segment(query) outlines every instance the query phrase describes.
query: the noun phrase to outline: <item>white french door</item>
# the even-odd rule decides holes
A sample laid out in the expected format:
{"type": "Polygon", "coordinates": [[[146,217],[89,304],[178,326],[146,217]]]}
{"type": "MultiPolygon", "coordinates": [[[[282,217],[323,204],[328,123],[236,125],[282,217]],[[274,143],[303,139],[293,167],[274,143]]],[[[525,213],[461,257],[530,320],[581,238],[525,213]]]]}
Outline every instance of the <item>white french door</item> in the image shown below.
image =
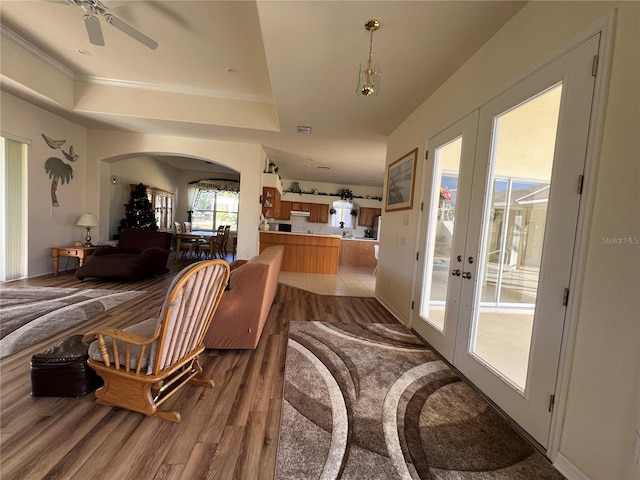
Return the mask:
{"type": "Polygon", "coordinates": [[[580,198],[578,184],[584,169],[594,81],[590,68],[599,46],[598,34],[563,55],[429,141],[429,149],[433,154],[433,168],[424,187],[432,193],[423,224],[421,251],[425,252],[413,328],[545,448],[548,441],[551,416],[550,399],[555,390],[565,313],[564,293],[570,282],[580,198]]]}

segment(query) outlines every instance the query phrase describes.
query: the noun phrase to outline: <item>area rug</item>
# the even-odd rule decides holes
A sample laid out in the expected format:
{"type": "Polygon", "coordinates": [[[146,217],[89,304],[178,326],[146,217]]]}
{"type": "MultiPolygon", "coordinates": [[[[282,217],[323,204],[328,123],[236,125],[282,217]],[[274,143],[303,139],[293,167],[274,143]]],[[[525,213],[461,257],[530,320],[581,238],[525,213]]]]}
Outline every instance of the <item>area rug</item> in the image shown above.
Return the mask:
{"type": "Polygon", "coordinates": [[[307,322],[291,322],[286,361],[285,382],[276,476],[277,480],[336,479],[555,479],[564,479],[544,457],[519,436],[494,410],[411,332],[402,325],[307,322]]]}
{"type": "Polygon", "coordinates": [[[109,290],[18,286],[2,286],[0,290],[0,358],[10,355],[75,326],[118,305],[142,295],[143,291],[131,291],[125,292],[109,290]]]}

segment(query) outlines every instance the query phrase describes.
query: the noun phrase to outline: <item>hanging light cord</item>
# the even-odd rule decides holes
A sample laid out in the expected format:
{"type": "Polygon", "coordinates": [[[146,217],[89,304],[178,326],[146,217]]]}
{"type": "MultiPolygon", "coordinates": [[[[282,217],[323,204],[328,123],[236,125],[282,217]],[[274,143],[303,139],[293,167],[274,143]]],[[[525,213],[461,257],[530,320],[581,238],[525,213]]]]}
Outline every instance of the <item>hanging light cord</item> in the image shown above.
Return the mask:
{"type": "Polygon", "coordinates": [[[368,68],[371,69],[371,64],[372,46],[372,42],[373,34],[374,30],[372,28],[370,31],[370,44],[369,49],[368,64],[368,68]]]}

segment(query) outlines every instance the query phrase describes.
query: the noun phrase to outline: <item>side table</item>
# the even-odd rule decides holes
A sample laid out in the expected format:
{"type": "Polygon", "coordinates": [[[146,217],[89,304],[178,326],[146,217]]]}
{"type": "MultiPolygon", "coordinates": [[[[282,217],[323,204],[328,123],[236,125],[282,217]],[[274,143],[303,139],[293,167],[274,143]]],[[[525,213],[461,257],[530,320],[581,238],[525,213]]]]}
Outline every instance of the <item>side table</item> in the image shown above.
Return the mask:
{"type": "Polygon", "coordinates": [[[51,253],[53,261],[53,275],[57,277],[59,266],[59,257],[77,257],[79,260],[79,267],[83,265],[86,258],[94,252],[97,247],[93,246],[88,247],[82,246],[60,246],[60,247],[51,247],[51,253]]]}

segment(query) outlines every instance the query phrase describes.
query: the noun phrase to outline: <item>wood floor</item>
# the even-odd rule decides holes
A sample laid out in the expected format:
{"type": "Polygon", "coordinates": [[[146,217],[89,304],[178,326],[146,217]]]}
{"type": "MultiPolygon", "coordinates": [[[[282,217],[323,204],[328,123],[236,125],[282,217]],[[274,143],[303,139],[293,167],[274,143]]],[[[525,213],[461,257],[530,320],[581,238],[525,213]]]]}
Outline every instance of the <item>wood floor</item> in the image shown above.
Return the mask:
{"type": "Polygon", "coordinates": [[[167,408],[176,408],[182,413],[182,422],[176,424],[119,409],[95,405],[92,394],[78,398],[31,397],[29,362],[32,354],[43,350],[72,334],[85,333],[103,325],[124,327],[155,315],[173,277],[187,262],[180,260],[170,262],[171,272],[155,279],[129,283],[119,283],[87,280],[81,283],[70,273],[61,273],[57,278],[49,275],[11,283],[38,286],[92,288],[146,291],[145,295],[112,309],[78,328],[68,331],[0,361],[0,476],[3,480],[24,479],[184,480],[205,479],[273,479],[275,470],[288,328],[291,321],[317,320],[331,322],[398,323],[374,298],[338,297],[318,295],[286,285],[280,284],[257,350],[206,350],[201,357],[205,375],[215,380],[214,390],[188,385],[167,403],[167,408]]]}

